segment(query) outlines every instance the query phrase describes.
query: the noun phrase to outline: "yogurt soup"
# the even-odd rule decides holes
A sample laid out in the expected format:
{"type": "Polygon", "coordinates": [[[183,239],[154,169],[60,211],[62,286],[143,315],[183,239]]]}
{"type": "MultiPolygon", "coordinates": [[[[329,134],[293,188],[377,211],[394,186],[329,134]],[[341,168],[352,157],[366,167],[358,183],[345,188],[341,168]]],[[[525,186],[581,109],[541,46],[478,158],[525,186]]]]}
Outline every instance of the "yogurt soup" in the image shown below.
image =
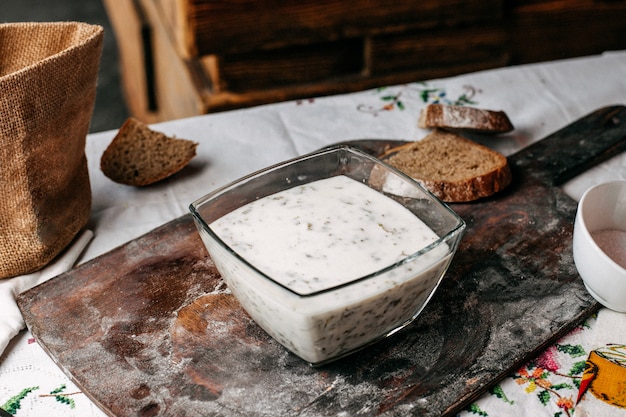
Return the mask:
{"type": "Polygon", "coordinates": [[[210,228],[228,247],[249,264],[241,263],[227,254],[228,250],[202,231],[201,235],[213,259],[233,293],[252,318],[277,341],[308,362],[318,364],[344,355],[388,334],[409,322],[421,311],[438,284],[452,256],[449,246],[438,241],[440,237],[414,214],[394,200],[349,177],[341,175],[302,185],[256,200],[233,211],[211,223],[210,228]],[[439,242],[417,256],[410,256],[434,243],[439,242]]]}

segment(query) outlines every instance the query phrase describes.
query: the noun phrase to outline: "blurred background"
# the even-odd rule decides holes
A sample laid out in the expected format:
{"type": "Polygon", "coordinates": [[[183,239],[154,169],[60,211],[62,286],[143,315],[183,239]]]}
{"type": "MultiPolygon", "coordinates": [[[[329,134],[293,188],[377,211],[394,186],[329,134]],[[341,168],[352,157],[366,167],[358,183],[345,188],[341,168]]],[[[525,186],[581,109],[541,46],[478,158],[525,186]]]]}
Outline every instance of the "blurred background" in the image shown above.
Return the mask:
{"type": "Polygon", "coordinates": [[[105,29],[104,48],[101,61],[95,110],[91,128],[92,132],[118,128],[129,114],[150,123],[286,100],[315,97],[390,85],[421,81],[498,67],[600,54],[606,51],[626,49],[626,0],[412,0],[390,2],[386,0],[236,0],[0,0],[0,21],[80,21],[102,25],[105,29]]]}

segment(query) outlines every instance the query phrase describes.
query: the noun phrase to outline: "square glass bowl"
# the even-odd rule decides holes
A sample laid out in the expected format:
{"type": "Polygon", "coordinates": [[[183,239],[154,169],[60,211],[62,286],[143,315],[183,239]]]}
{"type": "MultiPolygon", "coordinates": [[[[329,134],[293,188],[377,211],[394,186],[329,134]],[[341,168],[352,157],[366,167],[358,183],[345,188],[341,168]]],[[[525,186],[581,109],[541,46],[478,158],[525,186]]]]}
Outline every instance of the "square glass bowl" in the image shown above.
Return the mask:
{"type": "Polygon", "coordinates": [[[190,209],[202,240],[217,268],[233,294],[254,321],[283,346],[312,365],[320,365],[338,359],[392,334],[410,323],[424,308],[439,284],[453,257],[465,228],[465,222],[446,205],[412,179],[370,155],[348,146],[335,146],[281,163],[252,174],[214,191],[192,203],[190,209]]]}

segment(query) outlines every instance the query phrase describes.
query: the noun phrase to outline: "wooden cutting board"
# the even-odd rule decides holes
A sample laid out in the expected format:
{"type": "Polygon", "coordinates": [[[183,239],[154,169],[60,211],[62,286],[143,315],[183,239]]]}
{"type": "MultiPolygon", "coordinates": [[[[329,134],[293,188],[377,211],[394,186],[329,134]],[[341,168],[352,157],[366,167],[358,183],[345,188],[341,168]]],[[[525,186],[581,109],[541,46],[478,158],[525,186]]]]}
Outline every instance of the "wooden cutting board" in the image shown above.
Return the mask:
{"type": "MultiPolygon", "coordinates": [[[[601,161],[626,149],[626,108],[620,106],[601,109],[510,157],[515,182],[506,190],[487,200],[451,206],[467,221],[467,230],[451,268],[428,306],[414,323],[395,335],[352,356],[323,367],[312,368],[272,340],[249,318],[226,288],[204,248],[190,216],[183,216],[137,239],[22,294],[17,300],[32,334],[69,377],[110,416],[324,416],[349,415],[378,416],[449,415],[461,409],[497,382],[584,320],[599,307],[585,289],[574,266],[571,243],[576,204],[556,186],[601,161]]],[[[389,141],[357,141],[352,144],[376,154],[395,143],[389,141]]]]}

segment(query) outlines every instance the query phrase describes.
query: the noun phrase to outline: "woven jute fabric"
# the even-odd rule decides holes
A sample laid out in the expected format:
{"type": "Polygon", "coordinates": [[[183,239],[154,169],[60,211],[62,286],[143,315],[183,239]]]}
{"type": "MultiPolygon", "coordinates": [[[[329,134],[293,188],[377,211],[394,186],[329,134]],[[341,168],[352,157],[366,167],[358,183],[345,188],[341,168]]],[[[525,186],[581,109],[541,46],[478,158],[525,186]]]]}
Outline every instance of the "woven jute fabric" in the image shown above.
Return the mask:
{"type": "Polygon", "coordinates": [[[53,22],[49,23],[14,23],[0,24],[0,279],[38,271],[66,248],[88,221],[91,208],[91,191],[85,153],[85,144],[95,102],[97,78],[103,39],[103,27],[77,22],[53,22]]]}

